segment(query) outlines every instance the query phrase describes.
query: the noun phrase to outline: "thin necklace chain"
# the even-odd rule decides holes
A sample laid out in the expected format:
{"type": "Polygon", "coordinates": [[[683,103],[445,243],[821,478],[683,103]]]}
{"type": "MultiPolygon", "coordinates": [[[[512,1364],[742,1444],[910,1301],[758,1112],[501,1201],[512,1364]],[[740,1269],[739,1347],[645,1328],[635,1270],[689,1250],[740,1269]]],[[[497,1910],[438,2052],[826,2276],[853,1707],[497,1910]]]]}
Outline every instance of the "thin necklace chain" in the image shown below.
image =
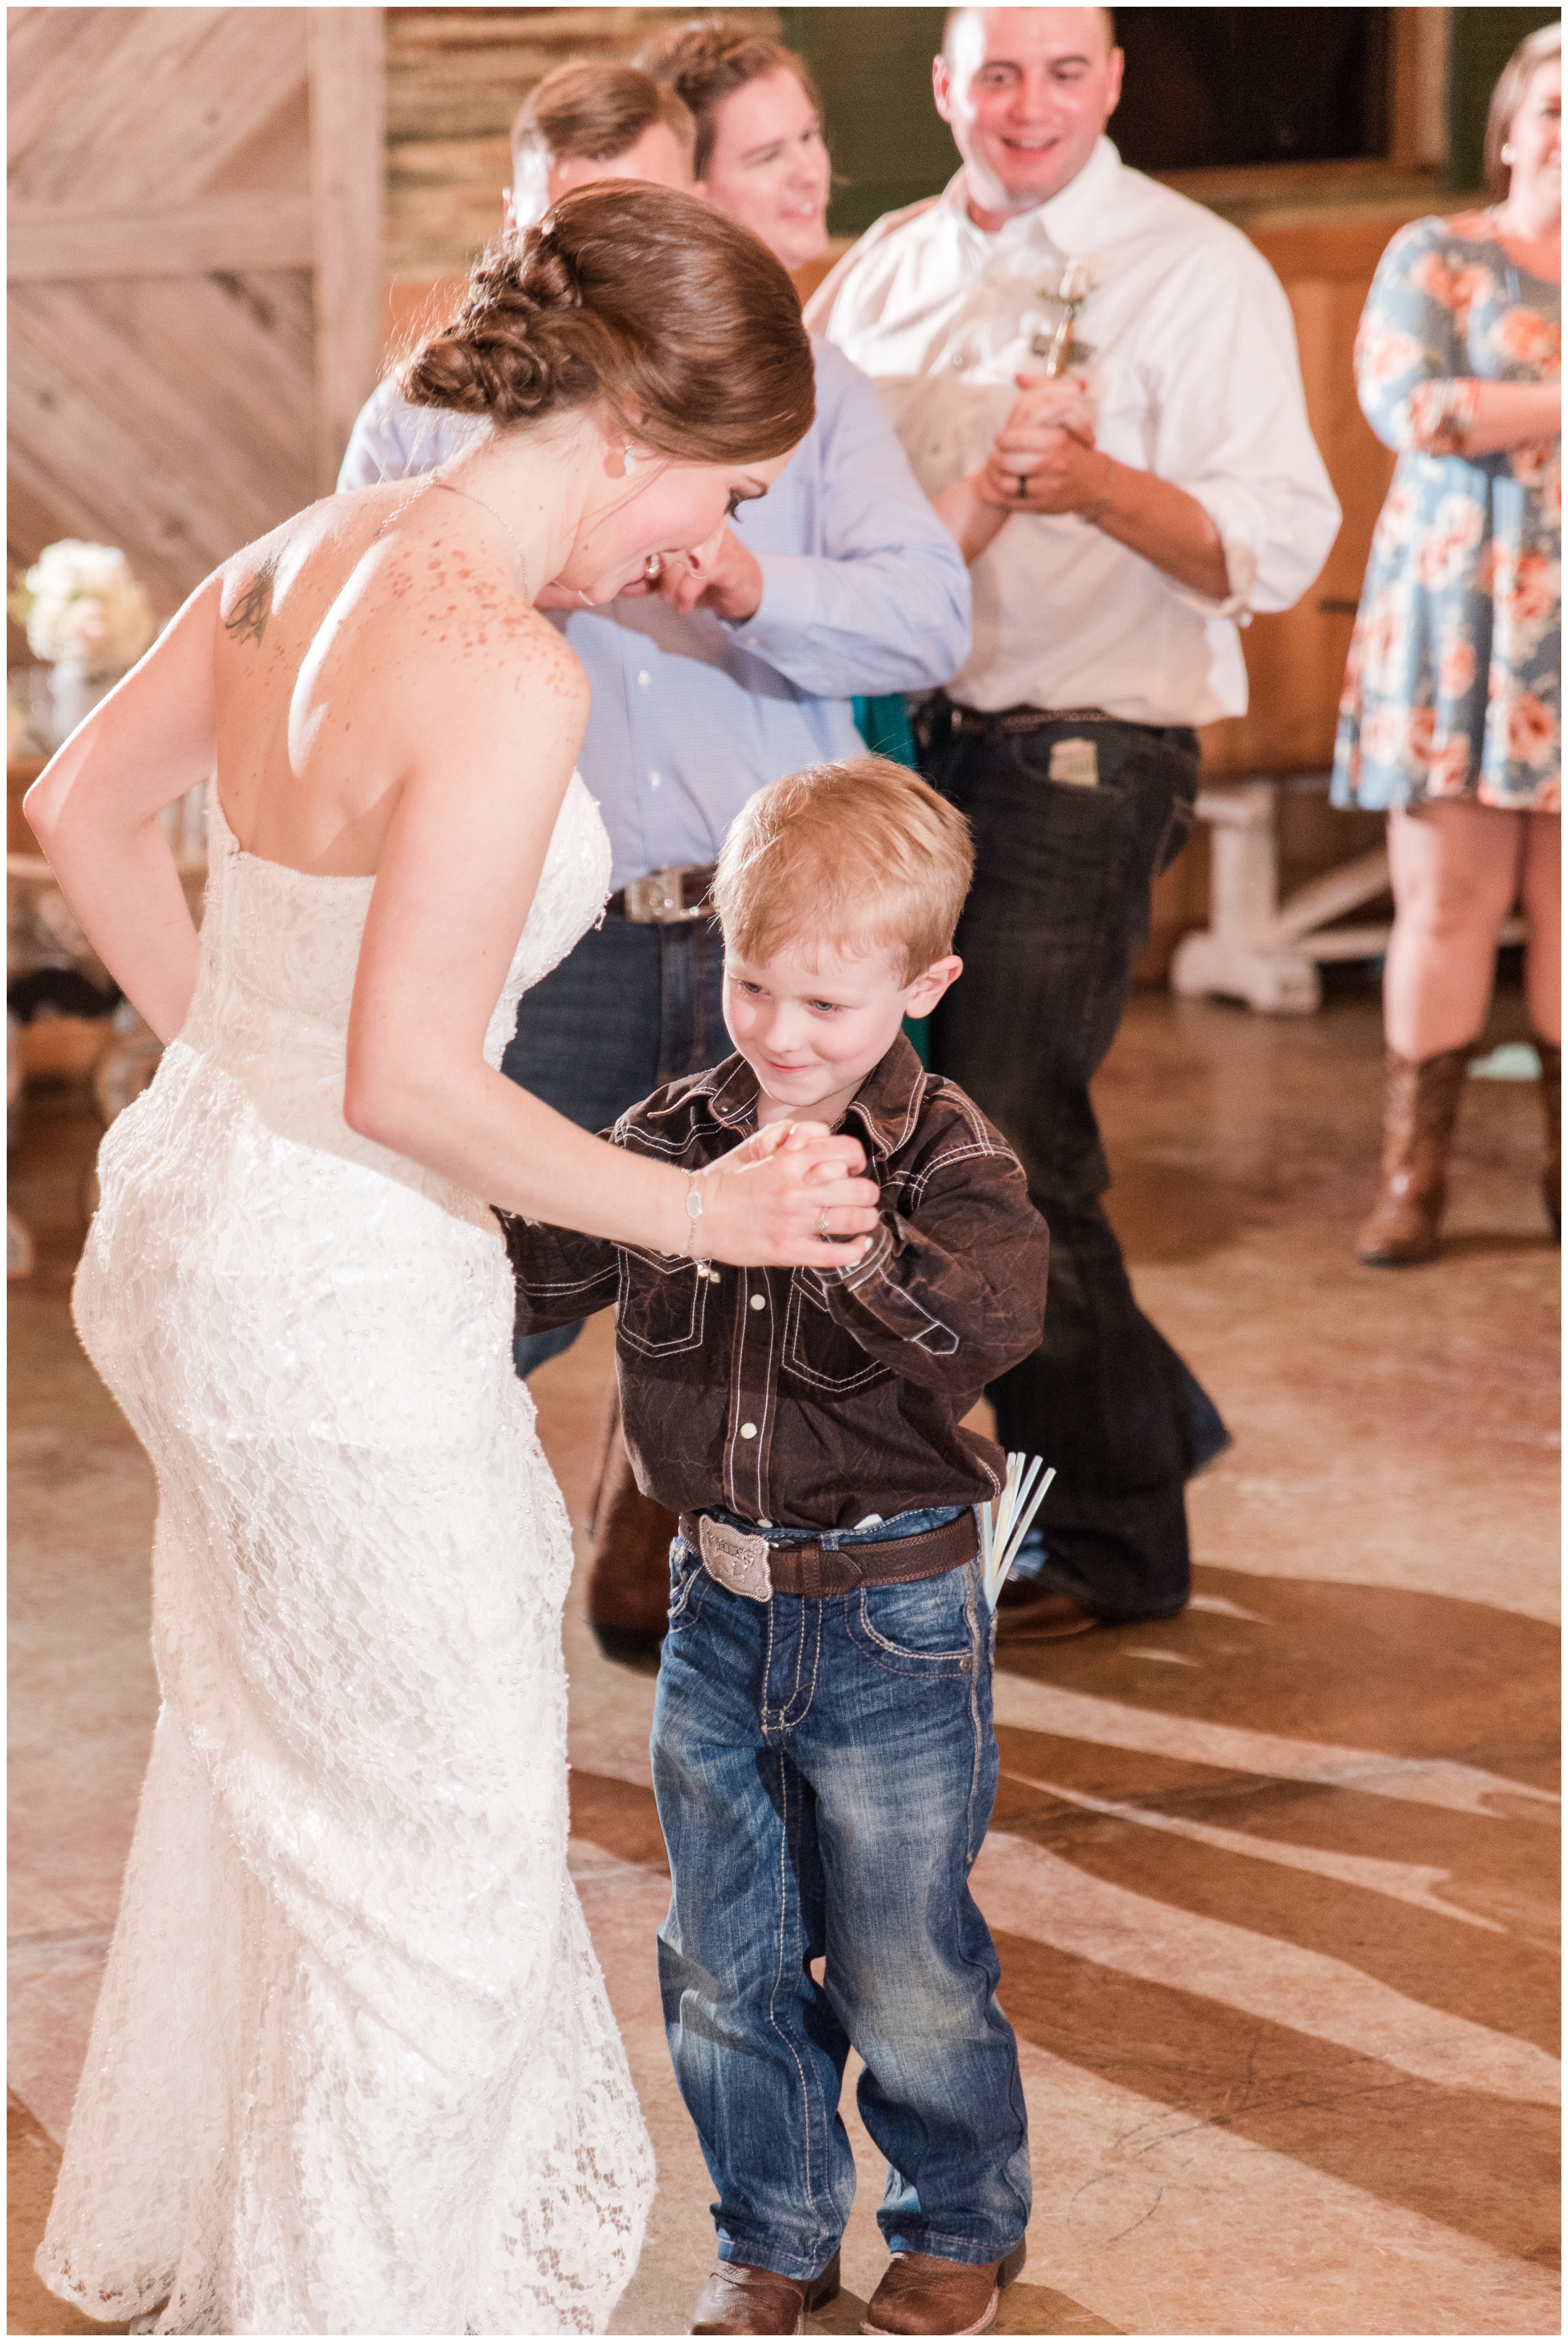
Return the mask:
{"type": "Polygon", "coordinates": [[[499,512],[469,491],[445,479],[435,478],[430,483],[434,486],[459,495],[474,504],[496,520],[505,532],[516,553],[519,571],[519,590],[525,593],[527,564],[520,544],[510,525],[499,512]]]}

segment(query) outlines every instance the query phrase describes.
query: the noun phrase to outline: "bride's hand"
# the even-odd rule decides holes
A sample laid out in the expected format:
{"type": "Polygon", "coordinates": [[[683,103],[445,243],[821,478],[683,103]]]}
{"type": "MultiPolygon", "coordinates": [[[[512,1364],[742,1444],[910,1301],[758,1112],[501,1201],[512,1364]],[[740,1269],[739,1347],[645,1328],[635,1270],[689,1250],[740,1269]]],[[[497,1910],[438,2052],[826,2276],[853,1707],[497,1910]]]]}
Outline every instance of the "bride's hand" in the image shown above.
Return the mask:
{"type": "Polygon", "coordinates": [[[852,1266],[864,1256],[877,1222],[881,1193],[875,1181],[864,1176],[864,1152],[857,1139],[832,1134],[825,1125],[805,1123],[769,1125],[699,1177],[704,1209],[694,1226],[697,1255],[739,1266],[839,1267],[852,1266]]]}

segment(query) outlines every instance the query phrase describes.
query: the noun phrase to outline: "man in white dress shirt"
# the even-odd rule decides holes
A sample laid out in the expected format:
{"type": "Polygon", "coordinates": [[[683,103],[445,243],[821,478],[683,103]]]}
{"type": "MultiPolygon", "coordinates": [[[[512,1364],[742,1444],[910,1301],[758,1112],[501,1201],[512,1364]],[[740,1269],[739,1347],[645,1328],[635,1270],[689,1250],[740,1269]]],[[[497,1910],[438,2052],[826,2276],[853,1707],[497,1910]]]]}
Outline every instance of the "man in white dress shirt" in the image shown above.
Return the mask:
{"type": "Polygon", "coordinates": [[[1004,1640],[1033,1640],[1180,1610],[1190,1593],[1184,1481],[1228,1441],[1218,1411],[1135,1303],[1100,1197],[1110,1182],[1087,1088],[1114,1038],[1149,925],[1151,883],[1184,842],[1198,780],[1197,726],[1246,710],[1238,621],[1295,603],[1322,569],[1340,513],[1307,425],[1292,319],[1283,289],[1254,247],[1216,216],[1124,166],[1103,130],[1119,98],[1123,62],[1106,9],[954,10],[934,70],[934,95],[964,162],[943,195],[881,220],[825,280],[807,320],[875,378],[916,474],[971,562],[974,605],[972,654],[923,723],[923,770],[970,816],[979,850],[975,881],[955,945],[966,969],[933,1021],[934,1061],[980,1102],[1019,1149],[1054,1241],[1043,1348],[992,1389],[1004,1446],[1043,1453],[1058,1473],[1024,1578],[1004,1589],[998,1627],[1004,1640]]]}

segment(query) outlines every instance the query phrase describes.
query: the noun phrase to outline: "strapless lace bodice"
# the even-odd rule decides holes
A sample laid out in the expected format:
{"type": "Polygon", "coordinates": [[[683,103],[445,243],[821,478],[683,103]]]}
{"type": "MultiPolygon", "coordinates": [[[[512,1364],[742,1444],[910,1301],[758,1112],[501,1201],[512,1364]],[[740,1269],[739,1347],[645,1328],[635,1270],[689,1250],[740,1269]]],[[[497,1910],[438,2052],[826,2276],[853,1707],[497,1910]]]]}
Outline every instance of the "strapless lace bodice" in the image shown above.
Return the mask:
{"type": "MultiPolygon", "coordinates": [[[[304,1036],[345,1036],[373,877],[311,876],[249,854],[238,846],[223,815],[215,786],[209,796],[210,872],[203,928],[204,977],[183,1039],[201,1047],[213,1035],[220,1004],[235,1014],[245,998],[298,1022],[304,1036]]],[[[521,995],[563,959],[593,919],[608,889],[612,854],[607,834],[581,777],[574,775],[561,808],[533,906],[487,1032],[484,1054],[495,1066],[512,1033],[521,995]]]]}
{"type": "MultiPolygon", "coordinates": [[[[558,1623],[573,1563],[568,1523],[512,1360],[513,1281],[496,1223],[483,1201],[351,1132],[342,1117],[347,1024],[373,880],[309,876],[241,851],[215,805],[200,979],[188,1023],[100,1152],[101,1197],[75,1288],[77,1328],[158,1473],[153,1640],[163,1702],[112,1950],[39,2268],[93,2317],[168,2333],[534,2335],[601,2331],[635,2260],[653,2185],[651,2152],[566,1865],[565,1686],[558,1623]]],[[[574,779],[484,1048],[498,1065],[523,992],[567,952],[604,900],[610,846],[591,799],[574,779]]]]}

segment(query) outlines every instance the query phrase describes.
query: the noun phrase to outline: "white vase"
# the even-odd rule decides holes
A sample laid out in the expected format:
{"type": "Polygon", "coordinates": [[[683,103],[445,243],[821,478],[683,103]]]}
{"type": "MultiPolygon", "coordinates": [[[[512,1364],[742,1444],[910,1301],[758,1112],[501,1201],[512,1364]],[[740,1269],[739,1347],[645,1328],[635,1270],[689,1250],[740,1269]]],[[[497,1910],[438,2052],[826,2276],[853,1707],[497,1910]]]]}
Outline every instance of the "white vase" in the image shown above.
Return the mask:
{"type": "Polygon", "coordinates": [[[117,676],[92,676],[76,662],[60,661],[50,669],[50,688],[54,709],[56,748],[69,736],[119,680],[117,676]]]}

